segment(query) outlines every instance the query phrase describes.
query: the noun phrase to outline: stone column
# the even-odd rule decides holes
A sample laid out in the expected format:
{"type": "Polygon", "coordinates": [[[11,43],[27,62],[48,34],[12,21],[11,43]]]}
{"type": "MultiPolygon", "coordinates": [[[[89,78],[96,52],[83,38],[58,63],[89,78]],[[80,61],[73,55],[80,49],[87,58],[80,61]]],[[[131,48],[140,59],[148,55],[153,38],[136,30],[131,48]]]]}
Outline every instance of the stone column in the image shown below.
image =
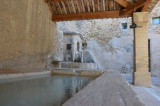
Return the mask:
{"type": "Polygon", "coordinates": [[[148,64],[149,66],[148,47],[148,31],[147,24],[149,20],[149,13],[145,12],[135,12],[133,15],[133,22],[138,26],[135,29],[135,33],[134,37],[135,43],[134,42],[135,50],[135,71],[133,76],[134,82],[133,82],[135,85],[147,87],[151,87],[151,73],[150,75],[148,64]]]}

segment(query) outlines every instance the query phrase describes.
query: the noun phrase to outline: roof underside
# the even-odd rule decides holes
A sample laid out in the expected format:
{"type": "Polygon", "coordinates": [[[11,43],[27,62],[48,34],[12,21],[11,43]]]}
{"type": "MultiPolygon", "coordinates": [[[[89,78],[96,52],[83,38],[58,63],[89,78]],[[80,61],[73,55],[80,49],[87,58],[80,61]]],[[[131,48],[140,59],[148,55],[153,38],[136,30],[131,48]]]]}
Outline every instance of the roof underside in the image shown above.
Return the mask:
{"type": "Polygon", "coordinates": [[[60,21],[77,20],[92,19],[111,18],[130,17],[131,17],[134,11],[141,12],[149,11],[150,12],[152,10],[159,0],[47,0],[48,6],[49,6],[53,16],[52,15],[52,20],[55,21],[60,21]]]}

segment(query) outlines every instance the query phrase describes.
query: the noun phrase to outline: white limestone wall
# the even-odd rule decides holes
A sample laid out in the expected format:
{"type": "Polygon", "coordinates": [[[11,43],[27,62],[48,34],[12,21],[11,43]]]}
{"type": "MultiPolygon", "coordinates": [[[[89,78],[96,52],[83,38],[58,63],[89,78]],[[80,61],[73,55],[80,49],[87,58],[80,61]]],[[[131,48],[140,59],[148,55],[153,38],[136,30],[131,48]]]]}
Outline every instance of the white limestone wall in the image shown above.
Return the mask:
{"type": "Polygon", "coordinates": [[[110,70],[115,70],[120,71],[126,73],[131,73],[133,69],[132,52],[133,34],[133,30],[131,29],[129,29],[129,25],[131,24],[131,18],[123,18],[118,19],[103,19],[91,20],[85,21],[87,20],[81,21],[77,21],[61,22],[57,22],[58,30],[63,31],[80,32],[84,38],[87,42],[88,46],[87,49],[91,51],[99,62],[102,67],[107,69],[110,70]],[[122,23],[126,23],[124,22],[128,23],[128,27],[127,29],[123,30],[121,24],[122,23]]]}
{"type": "Polygon", "coordinates": [[[73,46],[72,44],[73,48],[73,62],[78,56],[78,54],[81,58],[82,52],[82,41],[79,34],[75,35],[73,35],[73,46]],[[78,52],[77,46],[77,42],[79,42],[79,50],[78,52]]]}
{"type": "Polygon", "coordinates": [[[160,34],[150,34],[149,39],[150,37],[151,49],[151,72],[153,76],[159,76],[160,78],[160,34]]]}
{"type": "Polygon", "coordinates": [[[160,0],[159,2],[156,6],[152,11],[150,14],[150,19],[148,25],[149,36],[151,45],[151,72],[153,76],[159,76],[160,78],[160,24],[158,25],[153,25],[152,22],[152,18],[155,17],[160,17],[160,0]]]}

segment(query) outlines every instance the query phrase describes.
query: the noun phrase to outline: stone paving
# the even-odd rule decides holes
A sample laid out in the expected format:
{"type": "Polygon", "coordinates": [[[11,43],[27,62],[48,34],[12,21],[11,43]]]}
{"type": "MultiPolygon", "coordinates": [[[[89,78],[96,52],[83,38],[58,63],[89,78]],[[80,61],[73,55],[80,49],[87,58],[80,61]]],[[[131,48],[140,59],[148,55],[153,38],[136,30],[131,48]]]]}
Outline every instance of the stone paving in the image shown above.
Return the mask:
{"type": "Polygon", "coordinates": [[[140,86],[136,86],[132,85],[133,79],[132,75],[130,74],[122,74],[122,75],[131,85],[133,89],[138,95],[139,98],[143,101],[144,101],[145,106],[160,106],[160,78],[158,77],[151,77],[152,84],[151,88],[148,88],[140,86]]]}
{"type": "Polygon", "coordinates": [[[73,97],[67,101],[67,102],[62,105],[65,106],[144,106],[143,102],[138,98],[136,94],[132,89],[131,87],[120,74],[121,73],[113,72],[106,72],[95,80],[93,81],[73,97]]]}

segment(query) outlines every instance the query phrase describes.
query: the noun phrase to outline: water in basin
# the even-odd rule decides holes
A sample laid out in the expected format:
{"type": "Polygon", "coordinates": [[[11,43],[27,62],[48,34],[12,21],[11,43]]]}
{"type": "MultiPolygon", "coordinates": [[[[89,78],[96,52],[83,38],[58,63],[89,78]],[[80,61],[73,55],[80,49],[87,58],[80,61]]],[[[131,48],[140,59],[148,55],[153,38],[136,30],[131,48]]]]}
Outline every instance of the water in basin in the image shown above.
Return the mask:
{"type": "Polygon", "coordinates": [[[43,78],[29,79],[21,80],[13,82],[1,83],[0,86],[0,106],[59,106],[62,104],[76,93],[85,86],[91,81],[95,79],[95,76],[71,76],[53,75],[54,76],[42,77],[43,78]]]}

